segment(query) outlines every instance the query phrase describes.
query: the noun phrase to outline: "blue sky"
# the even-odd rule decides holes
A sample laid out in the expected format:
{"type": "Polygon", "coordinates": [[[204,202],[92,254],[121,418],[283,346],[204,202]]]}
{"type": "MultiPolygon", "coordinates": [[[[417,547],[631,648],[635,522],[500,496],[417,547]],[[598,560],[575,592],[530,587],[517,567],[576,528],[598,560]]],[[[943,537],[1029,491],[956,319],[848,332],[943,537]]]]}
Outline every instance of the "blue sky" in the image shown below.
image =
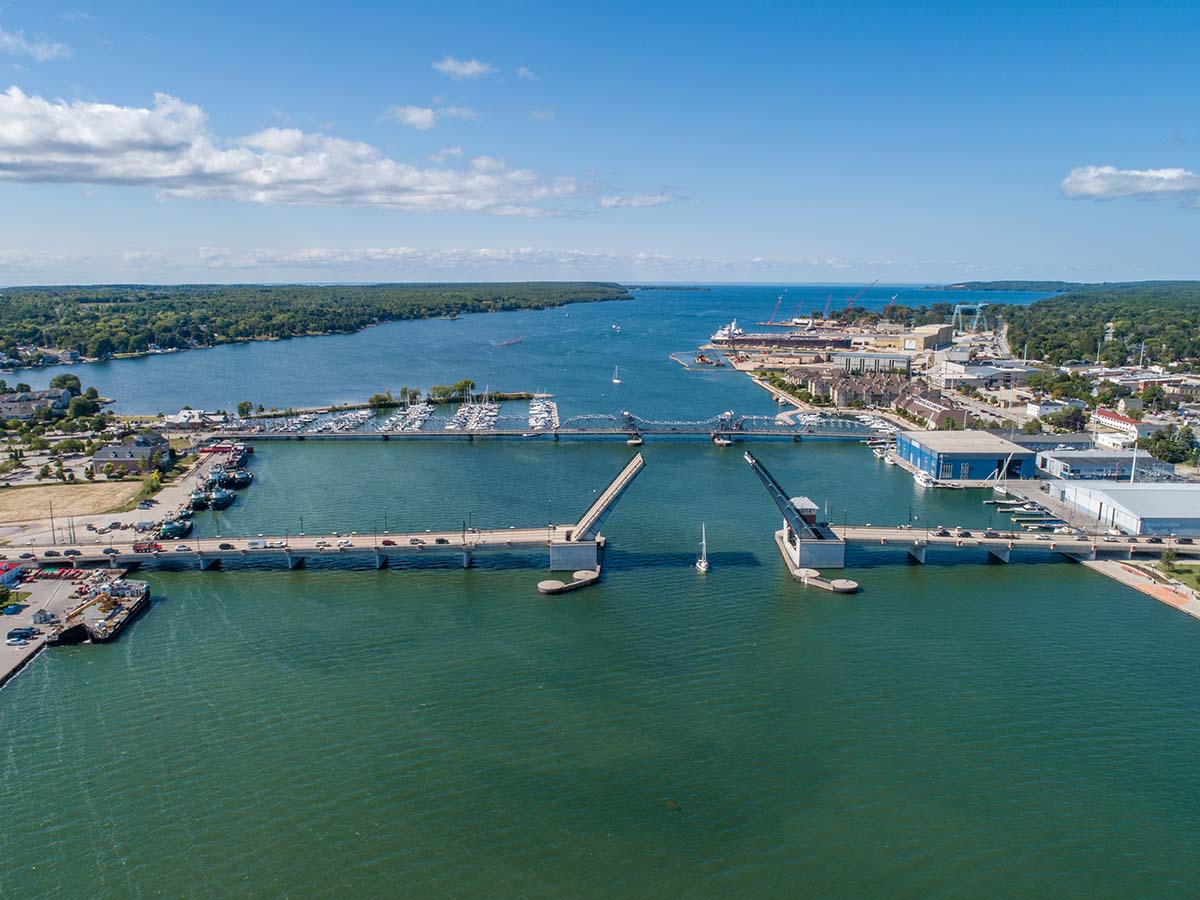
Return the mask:
{"type": "Polygon", "coordinates": [[[129,281],[282,281],[574,278],[654,280],[927,282],[980,278],[1138,279],[1199,277],[1194,249],[1200,220],[1200,126],[1196,118],[1200,8],[1195,4],[728,4],[535,4],[62,3],[9,0],[0,12],[0,284],[129,281]]]}

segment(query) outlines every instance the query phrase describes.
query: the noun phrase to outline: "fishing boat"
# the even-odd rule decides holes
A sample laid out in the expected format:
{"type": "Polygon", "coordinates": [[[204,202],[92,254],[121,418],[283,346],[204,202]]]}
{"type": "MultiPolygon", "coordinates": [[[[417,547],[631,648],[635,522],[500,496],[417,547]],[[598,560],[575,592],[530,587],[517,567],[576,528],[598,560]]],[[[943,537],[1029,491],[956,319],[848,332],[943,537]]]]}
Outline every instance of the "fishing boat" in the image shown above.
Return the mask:
{"type": "Polygon", "coordinates": [[[225,509],[233,503],[237,496],[230,491],[218,488],[210,492],[207,496],[208,503],[212,509],[217,510],[225,509]]]}
{"type": "Polygon", "coordinates": [[[695,566],[698,572],[705,575],[709,569],[709,563],[707,553],[707,548],[705,524],[702,522],[702,530],[701,551],[696,561],[695,566]]]}
{"type": "Polygon", "coordinates": [[[614,366],[614,371],[612,379],[612,384],[621,384],[621,380],[619,376],[619,366],[614,366]]]}

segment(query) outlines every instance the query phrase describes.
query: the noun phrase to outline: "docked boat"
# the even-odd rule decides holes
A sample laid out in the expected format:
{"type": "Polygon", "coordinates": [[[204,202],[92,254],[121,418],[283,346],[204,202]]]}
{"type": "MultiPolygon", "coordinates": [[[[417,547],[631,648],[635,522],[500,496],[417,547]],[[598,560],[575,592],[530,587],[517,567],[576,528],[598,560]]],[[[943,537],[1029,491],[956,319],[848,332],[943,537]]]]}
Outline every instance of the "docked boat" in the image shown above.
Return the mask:
{"type": "Polygon", "coordinates": [[[237,496],[230,491],[218,488],[210,492],[207,496],[207,500],[210,507],[215,510],[225,509],[233,503],[237,496]]]}
{"type": "Polygon", "coordinates": [[[209,504],[209,495],[204,490],[198,489],[192,492],[189,499],[189,504],[192,510],[202,510],[207,508],[209,504]]]}
{"type": "Polygon", "coordinates": [[[733,441],[728,437],[721,435],[714,435],[712,439],[715,446],[726,447],[732,445],[733,441]]]}
{"type": "Polygon", "coordinates": [[[914,481],[919,485],[923,487],[933,487],[937,485],[937,481],[925,471],[917,471],[914,475],[914,481]]]}
{"type": "Polygon", "coordinates": [[[635,435],[629,438],[625,443],[629,446],[642,446],[643,442],[643,439],[641,435],[635,435]]]}
{"type": "Polygon", "coordinates": [[[885,450],[880,447],[873,447],[872,450],[872,454],[878,459],[883,459],[885,456],[885,450]]]}

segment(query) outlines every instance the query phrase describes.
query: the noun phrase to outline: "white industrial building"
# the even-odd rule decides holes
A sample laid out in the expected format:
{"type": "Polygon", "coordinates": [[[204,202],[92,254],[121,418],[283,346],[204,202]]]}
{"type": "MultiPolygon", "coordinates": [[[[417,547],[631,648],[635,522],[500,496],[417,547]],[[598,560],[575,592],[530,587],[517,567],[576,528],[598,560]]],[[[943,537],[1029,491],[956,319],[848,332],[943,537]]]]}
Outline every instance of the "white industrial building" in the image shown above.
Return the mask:
{"type": "Polygon", "coordinates": [[[1173,476],[1175,467],[1171,464],[1156,459],[1146,452],[1109,450],[1073,449],[1054,449],[1037,453],[1037,468],[1053,478],[1084,480],[1163,480],[1173,476]]]}
{"type": "Polygon", "coordinates": [[[1049,483],[1049,493],[1051,497],[1099,521],[1104,528],[1115,528],[1130,534],[1168,535],[1200,537],[1200,483],[1153,483],[1101,481],[1056,481],[1049,483]]]}

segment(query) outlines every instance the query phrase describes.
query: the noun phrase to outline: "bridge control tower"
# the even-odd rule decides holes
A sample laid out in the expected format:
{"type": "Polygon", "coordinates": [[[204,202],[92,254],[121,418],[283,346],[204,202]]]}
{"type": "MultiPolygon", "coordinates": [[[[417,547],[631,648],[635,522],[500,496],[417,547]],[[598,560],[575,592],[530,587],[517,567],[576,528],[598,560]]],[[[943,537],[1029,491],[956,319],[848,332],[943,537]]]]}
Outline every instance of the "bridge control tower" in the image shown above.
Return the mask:
{"type": "Polygon", "coordinates": [[[789,497],[770,473],[748,450],[743,457],[761,481],[783,515],[783,527],[775,533],[776,543],[793,577],[809,585],[817,586],[840,593],[851,593],[858,590],[857,583],[843,579],[828,580],[820,578],[819,569],[843,569],[845,564],[845,541],[832,530],[828,524],[817,521],[818,506],[806,497],[789,497]]]}

